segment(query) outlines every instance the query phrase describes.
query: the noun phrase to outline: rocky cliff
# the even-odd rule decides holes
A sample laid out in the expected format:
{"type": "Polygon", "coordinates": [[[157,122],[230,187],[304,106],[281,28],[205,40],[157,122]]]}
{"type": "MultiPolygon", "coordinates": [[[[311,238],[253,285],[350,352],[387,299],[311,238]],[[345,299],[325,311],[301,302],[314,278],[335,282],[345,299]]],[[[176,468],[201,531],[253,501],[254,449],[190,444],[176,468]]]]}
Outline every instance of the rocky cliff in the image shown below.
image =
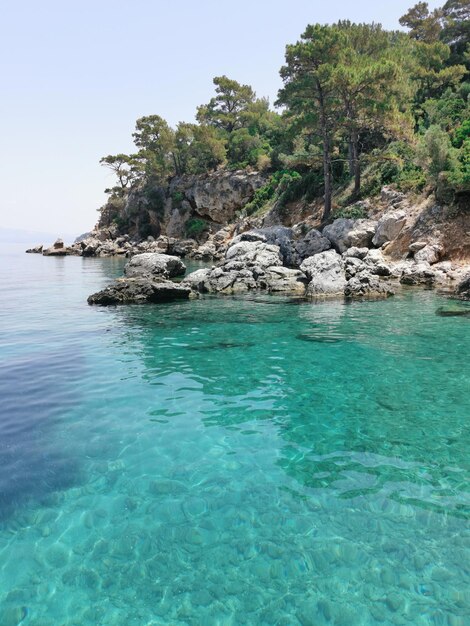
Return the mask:
{"type": "Polygon", "coordinates": [[[150,236],[157,237],[164,235],[179,239],[190,237],[203,241],[209,234],[235,221],[246,204],[252,199],[254,194],[266,181],[265,176],[257,172],[219,170],[209,174],[194,176],[185,176],[172,178],[167,187],[138,188],[120,198],[111,198],[107,205],[103,208],[98,228],[103,229],[117,223],[119,235],[128,234],[131,238],[142,239],[150,236]]]}

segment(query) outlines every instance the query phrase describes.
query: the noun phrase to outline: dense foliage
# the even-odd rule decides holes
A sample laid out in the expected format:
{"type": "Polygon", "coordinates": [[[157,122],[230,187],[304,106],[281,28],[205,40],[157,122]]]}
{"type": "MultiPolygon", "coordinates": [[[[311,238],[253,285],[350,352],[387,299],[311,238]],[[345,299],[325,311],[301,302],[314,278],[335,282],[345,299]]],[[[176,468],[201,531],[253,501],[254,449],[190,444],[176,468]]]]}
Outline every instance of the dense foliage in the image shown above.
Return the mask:
{"type": "MultiPolygon", "coordinates": [[[[137,150],[133,155],[107,155],[100,162],[116,174],[118,184],[109,190],[112,202],[125,197],[136,188],[145,194],[150,204],[160,202],[154,190],[176,175],[201,174],[222,168],[237,169],[249,168],[267,171],[268,181],[245,210],[249,215],[276,201],[282,204],[303,197],[307,202],[319,197],[324,199],[324,220],[329,218],[335,193],[339,188],[349,202],[377,191],[383,183],[392,184],[405,191],[433,191],[443,200],[452,202],[459,197],[470,198],[470,0],[448,0],[442,8],[430,11],[427,2],[418,2],[399,21],[409,32],[387,31],[377,24],[355,24],[344,20],[332,25],[308,25],[298,42],[286,47],[285,64],[280,71],[283,84],[276,103],[279,113],[272,110],[267,99],[258,97],[252,88],[224,76],[214,78],[215,94],[208,103],[197,107],[196,123],[181,122],[173,129],[157,114],[138,119],[133,137],[137,150]]],[[[201,230],[202,224],[192,224],[190,229],[201,230]]]]}

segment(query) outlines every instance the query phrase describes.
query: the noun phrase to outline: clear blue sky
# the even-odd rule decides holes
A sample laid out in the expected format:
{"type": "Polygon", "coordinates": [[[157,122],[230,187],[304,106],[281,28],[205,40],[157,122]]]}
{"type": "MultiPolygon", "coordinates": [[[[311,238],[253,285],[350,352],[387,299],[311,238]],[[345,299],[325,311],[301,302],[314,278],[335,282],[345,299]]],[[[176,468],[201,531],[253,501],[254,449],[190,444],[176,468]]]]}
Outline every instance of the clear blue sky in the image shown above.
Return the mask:
{"type": "MultiPolygon", "coordinates": [[[[193,120],[196,106],[209,100],[213,93],[212,77],[223,74],[253,86],[257,93],[274,101],[280,82],[278,71],[283,62],[285,44],[295,42],[308,23],[329,23],[342,19],[382,23],[386,28],[399,28],[398,19],[415,0],[396,0],[392,2],[331,0],[236,0],[230,3],[213,0],[2,0],[0,23],[0,74],[1,78],[0,119],[1,146],[0,157],[0,226],[58,232],[80,232],[91,229],[97,218],[96,209],[105,202],[104,188],[112,184],[112,176],[97,163],[104,154],[132,151],[131,135],[135,120],[142,115],[159,113],[173,125],[182,120],[193,120]]],[[[432,9],[444,2],[429,2],[432,9]]]]}

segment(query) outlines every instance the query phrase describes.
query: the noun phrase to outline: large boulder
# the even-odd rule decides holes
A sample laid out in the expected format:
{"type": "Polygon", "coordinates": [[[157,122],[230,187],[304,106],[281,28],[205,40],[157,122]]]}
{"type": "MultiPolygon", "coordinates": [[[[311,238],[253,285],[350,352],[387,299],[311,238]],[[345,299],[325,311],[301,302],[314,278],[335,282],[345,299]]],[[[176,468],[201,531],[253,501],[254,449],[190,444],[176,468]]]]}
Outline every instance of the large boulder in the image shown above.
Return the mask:
{"type": "Polygon", "coordinates": [[[95,237],[89,237],[78,242],[81,248],[81,252],[82,256],[88,257],[97,256],[98,254],[98,250],[101,246],[103,242],[99,239],[95,237]]]}
{"type": "Polygon", "coordinates": [[[456,293],[461,299],[470,300],[470,274],[463,279],[463,280],[459,282],[456,289],[456,293]]]}
{"type": "Polygon", "coordinates": [[[270,292],[284,293],[301,294],[303,295],[308,281],[304,273],[299,270],[282,267],[274,266],[267,269],[265,277],[262,278],[266,283],[266,289],[270,292]]]}
{"type": "Polygon", "coordinates": [[[437,243],[428,244],[419,250],[414,253],[414,258],[417,263],[425,262],[431,265],[435,264],[439,262],[444,252],[444,247],[437,243]]]}
{"type": "Polygon", "coordinates": [[[267,227],[253,231],[264,237],[266,242],[269,244],[279,246],[281,258],[284,265],[289,266],[295,265],[296,261],[293,242],[293,229],[280,225],[267,227]]]}
{"type": "Polygon", "coordinates": [[[364,258],[364,262],[369,269],[371,273],[380,276],[389,276],[393,273],[391,267],[386,260],[381,250],[373,249],[368,251],[367,255],[364,258]]]}
{"type": "Polygon", "coordinates": [[[262,242],[256,241],[242,241],[231,246],[227,250],[225,257],[227,261],[238,261],[249,266],[257,266],[263,268],[282,265],[282,261],[279,247],[262,242]]]}
{"type": "Polygon", "coordinates": [[[45,256],[64,256],[67,254],[67,250],[62,239],[58,238],[51,247],[47,248],[48,249],[43,249],[42,254],[45,256]]]}
{"type": "Polygon", "coordinates": [[[185,275],[186,267],[179,257],[156,253],[143,253],[133,256],[124,268],[124,272],[127,277],[153,277],[157,276],[167,278],[172,278],[178,276],[185,275]]]}
{"type": "Polygon", "coordinates": [[[150,303],[158,303],[188,299],[192,293],[189,287],[166,280],[150,280],[142,278],[124,278],[118,280],[113,284],[101,291],[91,295],[88,298],[88,304],[93,305],[137,304],[150,303]]]}
{"type": "Polygon", "coordinates": [[[377,222],[373,220],[363,219],[354,220],[347,218],[339,218],[323,229],[323,236],[329,239],[334,248],[341,253],[345,252],[349,247],[370,247],[377,227],[377,222]]]}
{"type": "Polygon", "coordinates": [[[388,297],[394,294],[394,291],[390,285],[391,284],[381,281],[378,276],[371,274],[367,269],[356,273],[357,274],[349,279],[344,290],[344,295],[349,298],[371,298],[388,297]]]}
{"type": "Polygon", "coordinates": [[[331,241],[316,229],[310,229],[303,238],[295,243],[295,252],[299,263],[305,259],[330,249],[331,247],[331,241]]]}
{"type": "Polygon", "coordinates": [[[379,247],[386,243],[394,240],[400,234],[406,223],[406,215],[405,211],[399,209],[388,212],[379,219],[374,237],[373,237],[372,242],[374,246],[379,247]]]}
{"type": "Polygon", "coordinates": [[[343,258],[334,250],[329,250],[308,258],[304,260],[300,267],[301,271],[305,273],[309,281],[307,288],[307,294],[311,296],[326,296],[343,294],[346,283],[343,258]]]}
{"type": "Polygon", "coordinates": [[[435,273],[431,268],[429,264],[423,262],[421,263],[414,263],[405,268],[400,279],[400,284],[411,285],[420,285],[433,286],[436,281],[436,277],[435,273]]]}

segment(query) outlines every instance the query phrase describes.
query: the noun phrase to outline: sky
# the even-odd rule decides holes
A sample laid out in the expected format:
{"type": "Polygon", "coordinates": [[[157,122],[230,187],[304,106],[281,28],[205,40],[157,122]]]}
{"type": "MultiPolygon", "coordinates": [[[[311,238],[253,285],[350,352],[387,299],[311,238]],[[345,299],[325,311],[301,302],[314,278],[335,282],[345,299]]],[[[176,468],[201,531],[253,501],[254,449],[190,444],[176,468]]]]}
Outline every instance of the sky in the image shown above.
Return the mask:
{"type": "MultiPolygon", "coordinates": [[[[373,0],[238,0],[229,3],[216,0],[0,0],[0,227],[78,234],[90,230],[97,221],[99,208],[106,200],[104,189],[114,184],[112,174],[98,164],[103,155],[133,151],[132,134],[136,118],[157,113],[173,125],[180,121],[193,121],[196,107],[209,101],[213,94],[212,77],[224,74],[254,88],[258,96],[268,96],[273,103],[280,85],[279,68],[283,65],[285,45],[296,41],[309,23],[331,23],[343,18],[358,22],[378,22],[391,29],[399,28],[398,18],[414,4],[414,0],[395,0],[388,2],[373,0]]],[[[431,2],[430,9],[444,2],[431,2]]]]}

